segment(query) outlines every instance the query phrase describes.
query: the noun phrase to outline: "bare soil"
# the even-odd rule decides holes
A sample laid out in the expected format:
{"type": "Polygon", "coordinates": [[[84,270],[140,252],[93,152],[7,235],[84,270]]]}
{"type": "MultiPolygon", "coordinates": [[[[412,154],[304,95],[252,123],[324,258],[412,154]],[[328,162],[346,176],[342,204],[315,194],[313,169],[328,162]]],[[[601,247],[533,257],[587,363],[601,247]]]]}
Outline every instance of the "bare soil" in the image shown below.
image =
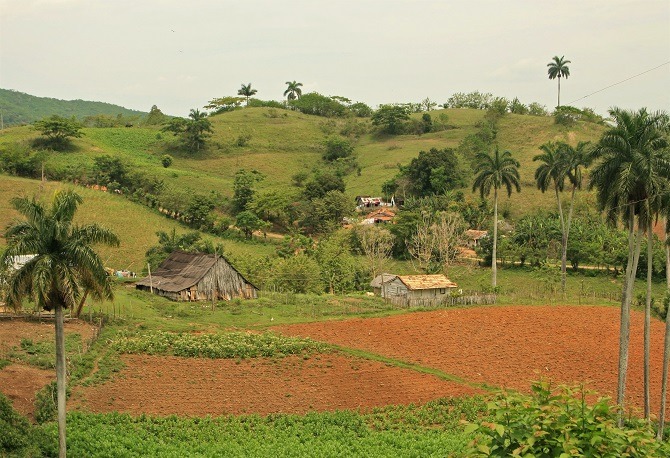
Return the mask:
{"type": "MultiPolygon", "coordinates": [[[[356,348],[437,369],[473,382],[528,391],[530,382],[543,376],[563,384],[584,383],[602,395],[615,398],[618,368],[619,308],[590,306],[490,306],[492,307],[461,308],[406,314],[383,318],[360,319],[282,326],[275,329],[285,334],[305,336],[343,346],[356,348]]],[[[643,405],[643,313],[632,311],[626,403],[640,409],[643,405]]],[[[663,351],[664,323],[654,319],[652,323],[651,356],[651,392],[652,412],[657,413],[660,406],[660,389],[663,351]]]]}
{"type": "MultiPolygon", "coordinates": [[[[46,385],[55,379],[55,372],[41,369],[22,364],[11,364],[0,370],[0,391],[10,400],[17,411],[33,419],[35,394],[46,385]]],[[[36,343],[54,339],[54,323],[50,321],[37,322],[18,319],[2,319],[0,323],[0,359],[5,358],[11,349],[20,345],[21,339],[29,339],[36,343]]],[[[65,334],[72,334],[77,333],[81,335],[84,342],[89,342],[94,336],[96,332],[96,327],[80,320],[72,320],[65,323],[65,334]]]]}
{"type": "Polygon", "coordinates": [[[306,359],[299,356],[272,359],[260,358],[241,360],[192,358],[140,355],[126,355],[122,357],[126,367],[114,380],[97,386],[76,388],[71,405],[75,408],[95,412],[119,411],[137,415],[142,413],[160,415],[174,414],[192,416],[235,414],[304,413],[311,411],[324,411],[348,409],[365,409],[392,404],[423,403],[436,398],[472,395],[478,392],[470,387],[440,379],[434,376],[383,364],[378,362],[333,353],[313,355],[306,359]]]}

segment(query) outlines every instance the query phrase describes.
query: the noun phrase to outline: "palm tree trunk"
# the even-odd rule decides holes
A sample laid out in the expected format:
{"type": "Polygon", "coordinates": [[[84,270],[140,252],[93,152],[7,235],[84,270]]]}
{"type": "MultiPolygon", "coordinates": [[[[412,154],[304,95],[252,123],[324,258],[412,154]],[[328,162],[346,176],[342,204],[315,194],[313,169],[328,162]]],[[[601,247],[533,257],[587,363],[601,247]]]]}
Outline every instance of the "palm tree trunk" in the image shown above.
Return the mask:
{"type": "Polygon", "coordinates": [[[56,365],[57,387],[57,414],[58,426],[59,448],[59,458],[66,458],[66,368],[65,345],[63,319],[63,308],[62,304],[56,304],[55,309],[55,325],[56,347],[56,365]]]}
{"type": "Polygon", "coordinates": [[[635,233],[635,218],[633,205],[630,205],[628,226],[629,238],[628,260],[623,285],[620,318],[620,330],[619,347],[618,370],[617,403],[619,408],[618,417],[618,423],[620,427],[623,426],[624,415],[624,405],[628,360],[628,351],[630,336],[630,307],[631,303],[636,270],[640,247],[640,229],[635,233]]]}
{"type": "Polygon", "coordinates": [[[648,215],[647,228],[647,281],[646,300],[644,314],[644,329],[643,333],[644,347],[643,375],[644,385],[644,418],[649,420],[650,416],[650,327],[651,307],[653,256],[653,244],[652,219],[648,215]]]}
{"type": "Polygon", "coordinates": [[[565,294],[566,280],[566,262],[567,258],[566,254],[567,248],[567,239],[566,228],[560,196],[558,187],[556,185],[555,191],[557,202],[562,235],[562,239],[561,244],[562,244],[561,271],[561,281],[562,293],[565,294]]]}
{"type": "Polygon", "coordinates": [[[79,318],[79,317],[81,313],[89,292],[88,290],[85,290],[81,300],[80,301],[77,307],[75,314],[75,318],[79,318]]]}
{"type": "MultiPolygon", "coordinates": [[[[667,312],[666,310],[665,325],[664,350],[662,379],[661,398],[661,402],[657,434],[657,438],[659,441],[663,440],[663,436],[665,421],[666,402],[668,375],[668,368],[670,360],[670,305],[667,312]]],[[[670,261],[666,263],[666,268],[670,268],[670,261]]]]}
{"type": "MultiPolygon", "coordinates": [[[[670,361],[670,304],[668,304],[665,320],[666,324],[665,329],[664,348],[662,380],[661,395],[661,402],[657,434],[657,438],[659,441],[663,440],[663,436],[665,421],[666,402],[668,378],[668,368],[670,361]]],[[[670,294],[670,246],[668,242],[670,238],[670,234],[666,231],[665,236],[666,247],[665,245],[666,257],[666,284],[668,291],[667,293],[670,294]]],[[[668,228],[668,222],[666,217],[666,228],[668,228]]]]}
{"type": "Polygon", "coordinates": [[[563,282],[563,291],[565,294],[565,279],[566,275],[567,253],[567,247],[569,239],[569,234],[571,227],[571,222],[573,213],[575,197],[577,186],[573,184],[571,199],[567,221],[565,228],[565,232],[563,249],[562,256],[563,282]]]}
{"type": "Polygon", "coordinates": [[[493,230],[494,234],[493,237],[492,260],[492,287],[495,289],[497,286],[497,245],[498,211],[498,207],[497,188],[494,187],[494,213],[493,230]]]}
{"type": "Polygon", "coordinates": [[[557,107],[560,107],[560,74],[559,74],[557,78],[558,80],[558,102],[557,107]]]}

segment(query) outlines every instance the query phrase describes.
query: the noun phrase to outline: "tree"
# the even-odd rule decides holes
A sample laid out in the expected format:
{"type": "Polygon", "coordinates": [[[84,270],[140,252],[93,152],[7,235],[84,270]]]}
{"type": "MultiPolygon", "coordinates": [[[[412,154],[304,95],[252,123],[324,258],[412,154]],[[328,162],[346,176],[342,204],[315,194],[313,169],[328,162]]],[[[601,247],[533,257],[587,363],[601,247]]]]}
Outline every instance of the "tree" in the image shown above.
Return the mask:
{"type": "Polygon", "coordinates": [[[288,101],[296,100],[301,98],[302,94],[302,90],[300,88],[303,86],[302,83],[296,82],[295,80],[291,82],[287,81],[287,89],[285,90],[283,95],[286,96],[288,101]]]}
{"type": "Polygon", "coordinates": [[[238,95],[243,96],[246,98],[246,106],[250,105],[249,104],[249,99],[258,92],[257,91],[257,90],[251,88],[251,82],[246,85],[242,84],[240,89],[238,91],[238,95]]]}
{"type": "Polygon", "coordinates": [[[237,213],[237,216],[235,225],[242,231],[247,239],[251,239],[254,231],[266,228],[270,224],[265,222],[252,212],[247,210],[237,213]]]}
{"type": "Polygon", "coordinates": [[[373,279],[383,270],[385,265],[390,258],[391,252],[393,248],[394,237],[389,230],[373,225],[360,226],[356,233],[373,279]]]}
{"type": "Polygon", "coordinates": [[[10,225],[6,231],[7,248],[0,259],[3,265],[8,265],[12,258],[19,255],[32,254],[37,255],[8,278],[7,299],[9,304],[18,307],[24,298],[31,298],[41,308],[55,312],[57,398],[59,442],[59,457],[66,457],[66,361],[63,322],[63,309],[75,306],[83,294],[89,294],[96,299],[113,298],[113,292],[102,262],[91,246],[98,243],[114,246],[119,246],[119,240],[112,232],[96,224],[77,226],[72,223],[78,206],[82,203],[82,198],[73,191],[60,191],[55,194],[50,208],[46,208],[34,198],[13,198],[12,205],[26,219],[10,225]]]}
{"type": "Polygon", "coordinates": [[[83,133],[81,132],[82,126],[74,117],[67,118],[56,115],[34,122],[33,127],[40,132],[42,136],[46,137],[48,144],[56,149],[65,147],[69,144],[70,138],[77,138],[82,137],[83,133]]]}
{"type": "Polygon", "coordinates": [[[322,277],[327,287],[330,294],[349,291],[353,289],[358,269],[357,261],[351,253],[350,232],[341,230],[332,234],[326,238],[320,241],[315,252],[315,258],[319,264],[322,277]]]}
{"type": "Polygon", "coordinates": [[[562,249],[561,260],[561,289],[565,293],[566,281],[567,248],[576,190],[581,187],[582,179],[582,167],[587,164],[587,142],[580,142],[576,148],[562,142],[556,143],[550,142],[541,145],[540,150],[544,153],[534,156],[533,161],[542,161],[535,172],[537,187],[544,193],[552,186],[555,193],[562,236],[561,245],[562,249]],[[561,199],[561,194],[564,189],[566,178],[572,185],[572,196],[567,221],[564,215],[561,199]]]}
{"type": "Polygon", "coordinates": [[[451,264],[456,258],[459,252],[458,247],[463,246],[466,239],[465,234],[466,226],[461,214],[450,212],[440,212],[431,228],[434,239],[434,246],[444,273],[446,275],[451,264]]]}
{"type": "Polygon", "coordinates": [[[264,175],[256,170],[248,171],[244,169],[241,169],[236,172],[233,185],[233,212],[236,213],[247,210],[247,207],[253,199],[255,192],[254,187],[255,183],[262,181],[265,177],[264,175]]]}
{"type": "Polygon", "coordinates": [[[323,143],[325,150],[323,155],[323,159],[328,162],[333,162],[337,160],[346,158],[352,155],[354,148],[350,141],[345,138],[338,136],[331,136],[325,139],[323,143]]]}
{"type": "Polygon", "coordinates": [[[207,113],[201,112],[197,109],[191,109],[189,115],[189,119],[179,118],[171,118],[164,126],[161,130],[164,132],[169,132],[180,137],[184,145],[189,148],[193,148],[197,151],[204,147],[207,139],[213,131],[211,126],[211,122],[207,119],[207,113]]]}
{"type": "Polygon", "coordinates": [[[439,150],[433,147],[428,151],[421,151],[401,173],[408,178],[412,192],[418,197],[439,194],[443,194],[447,191],[463,186],[465,183],[458,159],[453,149],[447,148],[439,150]]]}
{"type": "MultiPolygon", "coordinates": [[[[615,124],[603,134],[592,156],[600,161],[594,168],[591,174],[590,188],[595,188],[599,208],[606,213],[612,222],[622,218],[628,231],[628,255],[621,301],[617,401],[620,408],[619,423],[623,424],[623,410],[625,398],[630,332],[630,309],[633,292],[633,286],[639,258],[642,233],[650,220],[652,211],[661,195],[670,173],[670,164],[665,153],[668,143],[663,127],[667,125],[667,115],[659,113],[649,113],[644,109],[635,111],[613,108],[608,111],[615,124]]],[[[646,324],[647,311],[645,307],[645,336],[648,331],[646,324]]]]}
{"type": "Polygon", "coordinates": [[[226,97],[215,98],[209,101],[207,105],[204,106],[204,108],[210,110],[214,110],[214,114],[218,114],[234,110],[239,107],[241,103],[244,99],[243,97],[225,96],[226,97]]]}
{"type": "Polygon", "coordinates": [[[167,117],[156,105],[153,105],[146,119],[145,123],[148,125],[159,125],[163,123],[167,117]]]}
{"type": "Polygon", "coordinates": [[[372,124],[376,126],[381,126],[382,132],[393,135],[402,133],[402,127],[404,122],[410,119],[408,107],[400,105],[382,105],[372,114],[372,124]]]}
{"type": "Polygon", "coordinates": [[[566,80],[570,75],[569,67],[566,65],[572,62],[568,60],[565,60],[563,56],[559,58],[558,56],[554,56],[551,62],[547,64],[548,70],[548,76],[550,80],[558,79],[558,101],[557,106],[560,107],[560,78],[565,76],[566,80]]]}
{"type": "Polygon", "coordinates": [[[331,117],[340,117],[345,115],[347,111],[347,106],[338,101],[315,92],[311,93],[307,93],[296,99],[289,101],[289,105],[299,111],[306,114],[310,114],[318,116],[331,117]]]}
{"type": "Polygon", "coordinates": [[[497,245],[498,219],[498,190],[504,186],[507,190],[508,196],[511,196],[513,187],[520,193],[519,162],[512,158],[511,152],[505,151],[500,155],[497,145],[492,155],[485,152],[478,153],[475,158],[476,162],[475,171],[476,176],[472,188],[473,192],[478,189],[482,198],[489,195],[492,187],[494,191],[493,248],[492,251],[492,287],[497,288],[497,261],[496,257],[497,245]]]}

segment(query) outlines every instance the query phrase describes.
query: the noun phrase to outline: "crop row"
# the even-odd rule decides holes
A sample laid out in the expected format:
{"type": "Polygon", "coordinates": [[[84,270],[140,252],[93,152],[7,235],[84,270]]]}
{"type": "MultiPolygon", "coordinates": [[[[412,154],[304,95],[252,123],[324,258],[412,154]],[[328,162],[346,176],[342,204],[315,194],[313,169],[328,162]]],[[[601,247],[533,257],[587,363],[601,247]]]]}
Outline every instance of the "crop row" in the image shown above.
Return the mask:
{"type": "Polygon", "coordinates": [[[118,335],[112,342],[112,348],[121,353],[141,353],[155,355],[170,355],[188,357],[231,358],[275,357],[285,355],[327,351],[328,347],[324,344],[305,338],[290,337],[271,333],[264,333],[260,334],[237,332],[217,334],[206,334],[174,333],[159,331],[153,331],[139,335],[118,335]]]}
{"type": "MultiPolygon", "coordinates": [[[[109,457],[159,456],[163,457],[218,456],[236,457],[249,456],[311,456],[328,457],[351,456],[462,456],[471,437],[465,434],[459,420],[464,417],[472,420],[484,407],[482,400],[462,399],[446,399],[420,406],[390,406],[366,413],[347,411],[319,413],[314,412],[303,416],[278,414],[262,417],[257,415],[195,418],[132,416],[117,413],[93,414],[76,412],[68,414],[68,451],[72,456],[109,457]]],[[[52,423],[42,427],[43,443],[56,445],[56,425],[52,423]]]]}

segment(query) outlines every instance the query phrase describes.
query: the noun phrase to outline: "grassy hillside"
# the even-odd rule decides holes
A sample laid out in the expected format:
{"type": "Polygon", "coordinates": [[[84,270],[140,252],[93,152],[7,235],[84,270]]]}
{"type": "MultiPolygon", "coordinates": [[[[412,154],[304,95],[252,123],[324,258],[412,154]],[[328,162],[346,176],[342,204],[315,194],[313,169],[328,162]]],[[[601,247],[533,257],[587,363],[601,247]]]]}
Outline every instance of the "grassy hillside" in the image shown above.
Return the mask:
{"type": "MultiPolygon", "coordinates": [[[[302,170],[308,172],[324,165],[321,157],[324,139],[331,134],[337,134],[354,123],[369,126],[369,120],[351,119],[328,119],[286,110],[263,108],[247,108],[210,117],[214,131],[207,150],[196,154],[176,151],[172,135],[159,132],[159,128],[86,128],[84,137],[75,140],[75,151],[67,153],[51,153],[47,162],[47,169],[60,169],[90,167],[95,156],[106,154],[121,157],[136,170],[143,170],[164,180],[167,193],[183,195],[213,191],[225,196],[231,196],[234,173],[241,168],[258,170],[267,176],[258,186],[259,190],[287,191],[291,186],[291,177],[302,170]],[[173,165],[168,169],[161,167],[160,156],[171,152],[175,157],[173,165]],[[239,135],[250,135],[247,146],[236,146],[239,135]]],[[[361,174],[354,173],[346,177],[347,193],[351,195],[380,194],[382,184],[397,173],[397,164],[408,164],[420,151],[432,148],[457,147],[466,136],[476,132],[485,112],[481,110],[449,109],[431,112],[434,118],[446,113],[451,129],[420,135],[381,136],[365,134],[354,140],[361,174]]],[[[508,114],[499,121],[497,139],[501,149],[510,149],[521,164],[522,194],[513,196],[508,203],[505,197],[500,205],[514,217],[538,207],[553,207],[553,197],[537,191],[533,177],[537,164],[532,161],[542,143],[552,140],[563,140],[574,144],[583,140],[597,141],[604,128],[599,125],[580,122],[570,129],[555,124],[553,118],[508,114]]],[[[0,148],[12,143],[24,142],[37,136],[37,132],[26,126],[5,130],[0,137],[0,148]]],[[[466,196],[474,198],[469,188],[465,188],[466,196]]]]}
{"type": "Polygon", "coordinates": [[[115,116],[120,114],[124,116],[145,115],[146,113],[126,108],[108,103],[77,100],[66,101],[53,98],[39,97],[8,89],[0,89],[0,108],[5,126],[31,123],[44,117],[56,114],[61,116],[68,117],[74,116],[79,119],[94,115],[106,115],[115,116]]]}
{"type": "MultiPolygon", "coordinates": [[[[121,245],[117,248],[100,247],[99,252],[106,266],[118,269],[127,269],[139,272],[144,268],[146,250],[157,243],[156,231],[171,231],[175,229],[179,234],[188,231],[183,225],[141,205],[133,203],[120,196],[75,186],[75,190],[85,199],[76,216],[76,221],[86,224],[95,222],[113,230],[120,237],[121,245]]],[[[10,201],[12,197],[35,197],[48,201],[56,190],[66,187],[58,182],[47,182],[41,189],[39,181],[13,177],[2,176],[0,180],[0,225],[3,229],[19,215],[11,206],[10,201]]],[[[269,254],[275,249],[270,245],[254,244],[246,244],[232,240],[225,240],[210,236],[217,243],[223,243],[226,256],[236,258],[269,254]]],[[[0,248],[5,245],[5,239],[0,235],[0,248]]]]}

